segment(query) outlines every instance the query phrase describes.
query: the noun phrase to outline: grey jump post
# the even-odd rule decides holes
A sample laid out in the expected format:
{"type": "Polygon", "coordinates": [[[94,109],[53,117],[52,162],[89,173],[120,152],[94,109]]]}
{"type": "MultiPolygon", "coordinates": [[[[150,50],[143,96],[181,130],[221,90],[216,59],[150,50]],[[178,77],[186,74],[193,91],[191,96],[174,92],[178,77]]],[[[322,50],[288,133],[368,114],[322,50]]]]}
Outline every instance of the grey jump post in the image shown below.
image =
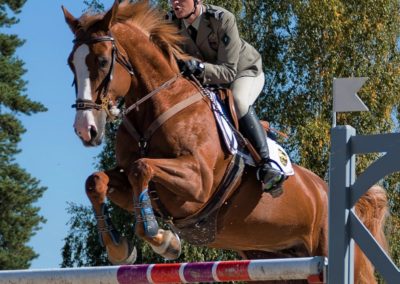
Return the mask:
{"type": "MultiPolygon", "coordinates": [[[[359,198],[372,186],[389,174],[400,171],[400,133],[369,135],[356,135],[356,130],[350,126],[338,126],[334,123],[331,132],[331,148],[329,178],[329,251],[328,262],[329,266],[327,279],[329,284],[339,283],[354,284],[354,242],[358,245],[382,276],[388,284],[400,284],[400,271],[355,214],[354,207],[359,198]],[[384,153],[357,177],[355,173],[356,165],[355,159],[357,154],[365,154],[368,153],[384,153]]],[[[348,78],[344,79],[335,79],[334,84],[334,112],[345,111],[363,111],[368,110],[355,93],[365,82],[366,78],[348,78]],[[336,102],[344,99],[342,95],[351,96],[352,101],[343,104],[336,102]],[[342,85],[341,89],[336,87],[342,85]],[[343,84],[348,87],[343,88],[343,84]]]]}

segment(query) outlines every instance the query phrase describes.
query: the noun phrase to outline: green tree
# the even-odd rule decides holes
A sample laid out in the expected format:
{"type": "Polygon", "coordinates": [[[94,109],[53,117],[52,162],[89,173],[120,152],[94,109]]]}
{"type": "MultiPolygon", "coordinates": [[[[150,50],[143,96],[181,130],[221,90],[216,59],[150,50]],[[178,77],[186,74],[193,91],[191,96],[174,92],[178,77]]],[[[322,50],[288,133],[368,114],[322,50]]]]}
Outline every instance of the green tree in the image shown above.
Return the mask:
{"type": "Polygon", "coordinates": [[[94,12],[99,12],[104,11],[104,4],[103,4],[97,0],[84,0],[83,2],[88,8],[86,9],[94,12]]]}
{"type": "MultiPolygon", "coordinates": [[[[19,113],[27,115],[47,110],[42,104],[31,100],[24,94],[26,90],[26,83],[22,78],[26,71],[23,62],[15,56],[16,49],[25,43],[17,35],[1,33],[0,38],[0,269],[7,269],[28,268],[32,260],[37,256],[31,247],[27,246],[28,241],[40,228],[40,224],[46,220],[38,214],[40,209],[33,204],[42,196],[45,189],[39,185],[39,181],[32,177],[15,162],[15,155],[19,153],[18,145],[25,130],[18,117],[19,113]]],[[[4,29],[10,27],[18,22],[17,16],[25,2],[20,0],[10,0],[0,3],[0,27],[4,29]]]]}
{"type": "MultiPolygon", "coordinates": [[[[285,126],[292,138],[287,143],[298,153],[298,161],[303,165],[310,168],[321,176],[325,176],[328,168],[329,138],[332,116],[332,82],[335,77],[369,77],[368,81],[359,94],[371,111],[362,113],[344,113],[338,115],[338,124],[349,124],[356,128],[359,134],[369,134],[391,132],[398,130],[397,122],[400,96],[400,57],[398,43],[400,31],[399,1],[375,1],[365,0],[362,1],[291,1],[291,10],[296,23],[294,27],[286,30],[293,38],[287,45],[287,52],[284,57],[287,68],[285,75],[289,87],[264,101],[273,105],[274,120],[285,126]]],[[[399,220],[398,199],[394,199],[398,191],[398,179],[395,175],[386,179],[384,184],[389,193],[393,220],[399,220]]],[[[363,171],[377,155],[365,155],[357,159],[358,171],[363,171]]],[[[393,255],[398,255],[399,245],[391,240],[393,255]]],[[[391,236],[398,235],[399,228],[394,221],[391,236]]],[[[394,258],[398,264],[400,259],[394,258]]]]}
{"type": "MultiPolygon", "coordinates": [[[[262,53],[266,77],[265,94],[258,99],[258,109],[263,117],[288,133],[290,137],[286,142],[282,140],[296,162],[310,169],[322,177],[327,177],[330,142],[330,131],[332,119],[332,82],[335,77],[370,77],[359,94],[371,111],[362,113],[343,113],[338,115],[337,122],[341,125],[349,124],[356,128],[359,134],[372,134],[398,131],[400,83],[400,57],[399,50],[400,20],[399,12],[400,5],[398,1],[382,0],[344,1],[340,0],[320,1],[269,1],[245,1],[245,11],[242,23],[242,32],[262,53]]],[[[400,263],[400,246],[398,237],[400,229],[399,186],[399,173],[386,178],[382,183],[388,191],[390,210],[392,217],[388,231],[391,253],[396,263],[400,263]]],[[[358,172],[363,171],[378,155],[365,155],[357,158],[358,172]]]]}

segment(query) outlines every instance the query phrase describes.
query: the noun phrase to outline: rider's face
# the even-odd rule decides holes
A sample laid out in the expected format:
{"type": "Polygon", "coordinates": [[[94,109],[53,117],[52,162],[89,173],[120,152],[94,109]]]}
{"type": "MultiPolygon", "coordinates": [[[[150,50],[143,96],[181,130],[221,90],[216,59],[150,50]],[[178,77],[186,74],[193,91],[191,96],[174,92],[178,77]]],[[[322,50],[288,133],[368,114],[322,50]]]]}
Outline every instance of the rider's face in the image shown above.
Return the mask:
{"type": "Polygon", "coordinates": [[[176,17],[180,19],[185,17],[191,13],[193,11],[194,7],[194,1],[192,0],[170,0],[170,2],[175,13],[176,17]]]}

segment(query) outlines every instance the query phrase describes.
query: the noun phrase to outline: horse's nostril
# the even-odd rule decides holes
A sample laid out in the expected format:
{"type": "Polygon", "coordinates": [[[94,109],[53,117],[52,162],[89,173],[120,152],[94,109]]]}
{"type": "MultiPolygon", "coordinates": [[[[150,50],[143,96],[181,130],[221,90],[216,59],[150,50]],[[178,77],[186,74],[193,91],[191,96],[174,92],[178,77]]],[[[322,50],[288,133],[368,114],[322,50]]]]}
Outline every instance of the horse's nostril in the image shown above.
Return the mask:
{"type": "Polygon", "coordinates": [[[81,136],[81,131],[80,131],[76,128],[74,126],[74,129],[75,133],[79,136],[81,136]]]}
{"type": "Polygon", "coordinates": [[[93,126],[91,126],[90,129],[90,134],[92,138],[92,139],[96,137],[97,135],[97,131],[95,127],[93,126]]]}

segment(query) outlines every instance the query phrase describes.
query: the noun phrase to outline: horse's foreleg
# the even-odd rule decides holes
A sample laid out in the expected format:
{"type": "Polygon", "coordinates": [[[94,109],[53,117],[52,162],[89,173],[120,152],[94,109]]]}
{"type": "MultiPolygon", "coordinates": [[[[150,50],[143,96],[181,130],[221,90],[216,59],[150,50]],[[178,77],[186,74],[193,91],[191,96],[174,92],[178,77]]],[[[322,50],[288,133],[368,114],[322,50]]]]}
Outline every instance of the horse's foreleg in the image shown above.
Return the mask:
{"type": "Polygon", "coordinates": [[[165,231],[158,228],[158,225],[155,219],[148,192],[148,187],[150,179],[166,188],[178,196],[188,200],[194,201],[203,198],[197,193],[202,191],[204,179],[208,182],[211,188],[212,180],[201,176],[207,176],[204,170],[200,173],[200,167],[199,162],[189,155],[181,158],[171,159],[140,159],[135,162],[128,176],[134,190],[135,209],[137,221],[136,234],[150,243],[154,251],[159,254],[168,259],[174,259],[179,257],[181,248],[179,238],[172,232],[168,230],[165,231]]]}
{"type": "Polygon", "coordinates": [[[108,196],[120,206],[126,209],[133,209],[132,201],[130,203],[126,200],[132,200],[131,196],[133,195],[131,190],[128,190],[129,184],[126,178],[118,169],[105,172],[96,172],[87,178],[85,186],[86,192],[92,204],[96,217],[100,243],[105,247],[108,255],[110,262],[114,264],[133,263],[136,259],[136,250],[125,237],[121,237],[119,233],[114,227],[111,220],[105,200],[106,196],[108,196]]]}

